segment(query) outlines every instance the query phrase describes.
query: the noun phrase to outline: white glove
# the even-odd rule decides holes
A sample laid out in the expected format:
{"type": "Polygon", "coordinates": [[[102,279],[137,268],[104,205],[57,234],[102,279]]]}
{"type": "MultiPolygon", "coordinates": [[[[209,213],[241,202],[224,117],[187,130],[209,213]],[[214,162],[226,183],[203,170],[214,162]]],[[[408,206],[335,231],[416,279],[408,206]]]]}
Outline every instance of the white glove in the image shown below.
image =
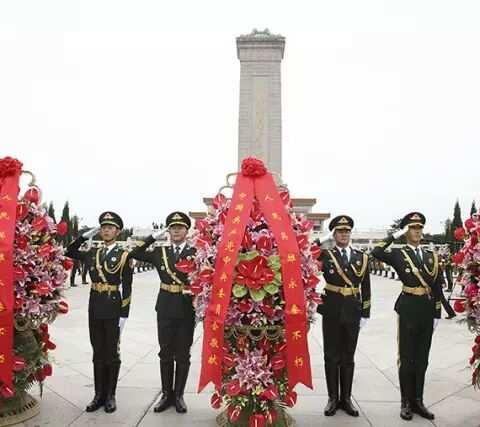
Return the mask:
{"type": "Polygon", "coordinates": [[[101,227],[96,227],[82,234],[82,237],[86,239],[89,239],[96,235],[99,232],[100,228],[101,227]]]}
{"type": "Polygon", "coordinates": [[[330,231],[327,235],[323,236],[319,239],[320,244],[322,244],[333,238],[333,231],[330,231]]]}
{"type": "Polygon", "coordinates": [[[169,229],[164,229],[162,230],[157,230],[152,233],[152,237],[156,240],[158,240],[162,238],[163,236],[167,234],[168,230],[169,229]]]}
{"type": "Polygon", "coordinates": [[[360,326],[359,324],[360,329],[361,329],[367,325],[369,319],[367,318],[362,317],[360,320],[360,326]]]}
{"type": "Polygon", "coordinates": [[[407,233],[409,227],[408,225],[406,226],[400,230],[397,231],[393,233],[393,237],[396,239],[397,239],[407,233]]]}
{"type": "Polygon", "coordinates": [[[121,334],[127,320],[127,318],[122,317],[121,316],[119,320],[120,336],[121,334]]]}
{"type": "Polygon", "coordinates": [[[433,330],[435,330],[438,324],[440,319],[434,318],[433,321],[433,330]]]}

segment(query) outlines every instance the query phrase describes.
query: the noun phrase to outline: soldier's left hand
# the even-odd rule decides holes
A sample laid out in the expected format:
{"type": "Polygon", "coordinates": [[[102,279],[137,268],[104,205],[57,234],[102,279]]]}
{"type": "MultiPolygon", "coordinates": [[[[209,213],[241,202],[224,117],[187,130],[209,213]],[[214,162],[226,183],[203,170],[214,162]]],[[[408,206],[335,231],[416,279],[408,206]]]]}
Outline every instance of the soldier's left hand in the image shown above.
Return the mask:
{"type": "Polygon", "coordinates": [[[433,321],[433,330],[435,330],[438,324],[440,319],[434,318],[433,321]]]}
{"type": "Polygon", "coordinates": [[[368,318],[362,317],[360,320],[360,327],[359,325],[360,329],[361,329],[366,326],[368,322],[368,318]]]}

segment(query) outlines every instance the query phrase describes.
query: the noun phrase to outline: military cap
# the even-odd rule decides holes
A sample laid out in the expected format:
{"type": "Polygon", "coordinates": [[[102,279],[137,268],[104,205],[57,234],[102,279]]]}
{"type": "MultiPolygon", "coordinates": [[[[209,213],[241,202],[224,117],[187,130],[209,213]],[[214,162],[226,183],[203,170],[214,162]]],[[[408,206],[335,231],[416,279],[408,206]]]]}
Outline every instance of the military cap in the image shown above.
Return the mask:
{"type": "Polygon", "coordinates": [[[425,225],[426,219],[424,215],[422,213],[418,212],[412,212],[403,217],[403,218],[400,223],[400,228],[403,228],[408,225],[409,226],[419,225],[423,227],[425,225]]]}
{"type": "Polygon", "coordinates": [[[354,227],[354,222],[352,218],[346,215],[340,215],[335,217],[330,221],[329,225],[329,229],[330,231],[337,230],[350,230],[354,227]]]}
{"type": "Polygon", "coordinates": [[[99,217],[99,220],[100,226],[105,225],[113,225],[120,229],[120,230],[123,229],[123,222],[121,218],[118,214],[115,213],[110,211],[105,211],[107,212],[103,212],[99,217]]]}
{"type": "Polygon", "coordinates": [[[176,211],[169,214],[166,219],[166,224],[167,228],[171,226],[172,225],[182,225],[189,229],[191,225],[191,221],[189,217],[185,213],[178,211],[176,211]]]}

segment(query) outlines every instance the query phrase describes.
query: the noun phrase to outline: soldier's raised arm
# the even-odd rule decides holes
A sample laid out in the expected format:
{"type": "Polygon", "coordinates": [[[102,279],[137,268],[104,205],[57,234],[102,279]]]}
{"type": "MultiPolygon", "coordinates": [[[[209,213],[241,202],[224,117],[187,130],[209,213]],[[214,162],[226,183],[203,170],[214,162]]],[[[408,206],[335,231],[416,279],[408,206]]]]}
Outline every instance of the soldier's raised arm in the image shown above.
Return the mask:
{"type": "Polygon", "coordinates": [[[152,233],[145,241],[144,243],[130,251],[129,255],[129,259],[133,259],[150,263],[154,263],[155,252],[147,252],[148,247],[156,241],[163,237],[167,232],[167,230],[157,230],[152,233]]]}
{"type": "Polygon", "coordinates": [[[385,250],[397,239],[405,234],[408,230],[408,226],[406,226],[401,229],[386,237],[385,239],[375,246],[371,253],[371,255],[381,261],[391,265],[394,263],[394,259],[391,253],[385,250]]]}
{"type": "Polygon", "coordinates": [[[81,251],[80,248],[83,243],[94,236],[98,233],[100,229],[99,227],[96,227],[84,233],[70,244],[67,248],[65,255],[66,256],[77,260],[84,261],[87,255],[88,251],[81,251]]]}

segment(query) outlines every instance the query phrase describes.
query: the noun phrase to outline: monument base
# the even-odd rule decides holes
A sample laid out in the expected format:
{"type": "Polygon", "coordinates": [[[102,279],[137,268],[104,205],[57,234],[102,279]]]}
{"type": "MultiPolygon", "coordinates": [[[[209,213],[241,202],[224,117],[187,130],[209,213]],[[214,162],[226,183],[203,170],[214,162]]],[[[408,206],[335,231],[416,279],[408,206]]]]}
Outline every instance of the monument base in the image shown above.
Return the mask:
{"type": "Polygon", "coordinates": [[[39,414],[40,410],[40,405],[38,401],[26,392],[22,392],[19,396],[8,399],[2,399],[0,405],[0,427],[11,426],[25,421],[39,414]]]}

